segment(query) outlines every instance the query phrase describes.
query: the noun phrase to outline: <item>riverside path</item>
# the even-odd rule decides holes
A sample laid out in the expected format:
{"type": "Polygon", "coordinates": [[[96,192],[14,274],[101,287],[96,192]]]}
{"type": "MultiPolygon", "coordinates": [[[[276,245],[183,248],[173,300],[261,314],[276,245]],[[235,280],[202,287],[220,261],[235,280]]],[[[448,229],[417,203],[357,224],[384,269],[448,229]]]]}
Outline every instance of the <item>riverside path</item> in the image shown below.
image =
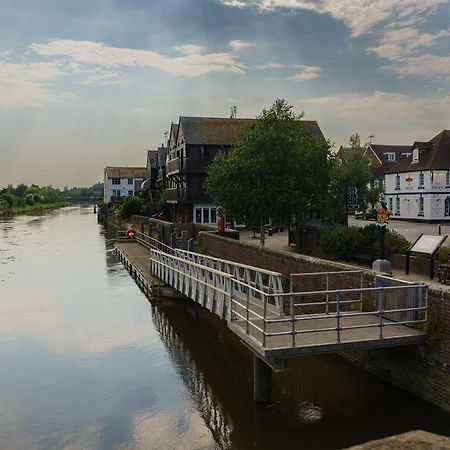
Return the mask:
{"type": "Polygon", "coordinates": [[[170,247],[143,233],[137,233],[136,240],[119,240],[115,245],[116,253],[142,290],[149,296],[166,295],[177,295],[194,301],[226,321],[228,326],[254,354],[254,399],[260,401],[269,401],[271,394],[271,370],[285,370],[287,358],[308,354],[337,352],[346,350],[375,348],[407,345],[423,343],[425,337],[420,327],[426,322],[427,285],[419,283],[410,283],[389,277],[377,276],[372,287],[364,287],[362,271],[325,272],[290,274],[287,292],[284,291],[281,273],[170,247]]]}

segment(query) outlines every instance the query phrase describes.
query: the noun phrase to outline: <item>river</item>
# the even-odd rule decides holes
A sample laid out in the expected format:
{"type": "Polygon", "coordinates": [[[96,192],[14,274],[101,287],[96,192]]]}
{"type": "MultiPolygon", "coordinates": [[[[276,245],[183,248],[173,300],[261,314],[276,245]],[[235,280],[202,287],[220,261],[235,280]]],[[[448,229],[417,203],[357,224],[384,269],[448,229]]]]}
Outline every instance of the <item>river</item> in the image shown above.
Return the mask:
{"type": "Polygon", "coordinates": [[[332,355],[299,358],[289,362],[289,370],[273,376],[273,403],[266,407],[252,402],[252,356],[218,318],[190,302],[167,300],[148,301],[113,254],[111,240],[103,226],[97,223],[92,207],[70,207],[36,216],[18,216],[0,223],[0,449],[112,449],[123,450],[146,449],[336,449],[410,430],[421,429],[442,434],[449,434],[449,415],[332,355]]]}

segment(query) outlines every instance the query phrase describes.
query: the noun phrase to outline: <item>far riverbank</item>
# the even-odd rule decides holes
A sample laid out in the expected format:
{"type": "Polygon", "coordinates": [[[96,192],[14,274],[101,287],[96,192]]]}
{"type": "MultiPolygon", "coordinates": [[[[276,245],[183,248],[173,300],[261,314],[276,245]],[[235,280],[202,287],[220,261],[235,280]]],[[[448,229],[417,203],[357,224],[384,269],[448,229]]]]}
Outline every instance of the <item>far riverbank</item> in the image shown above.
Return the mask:
{"type": "Polygon", "coordinates": [[[65,201],[67,202],[60,202],[48,204],[40,204],[28,205],[16,207],[9,209],[3,209],[5,210],[0,209],[0,217],[8,217],[20,214],[27,214],[35,212],[40,212],[46,210],[57,209],[69,206],[73,206],[73,203],[65,201]]]}

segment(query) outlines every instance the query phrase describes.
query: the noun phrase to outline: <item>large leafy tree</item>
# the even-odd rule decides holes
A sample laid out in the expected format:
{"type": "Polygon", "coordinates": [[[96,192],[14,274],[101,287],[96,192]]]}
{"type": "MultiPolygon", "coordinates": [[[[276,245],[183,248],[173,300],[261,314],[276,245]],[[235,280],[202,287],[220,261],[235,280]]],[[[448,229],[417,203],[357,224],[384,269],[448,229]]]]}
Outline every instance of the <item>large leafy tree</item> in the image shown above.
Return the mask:
{"type": "Polygon", "coordinates": [[[372,193],[369,188],[372,177],[369,158],[365,153],[364,147],[361,146],[360,137],[357,132],[350,137],[350,149],[344,153],[339,153],[330,159],[331,168],[330,177],[330,186],[328,200],[328,205],[325,211],[328,219],[337,222],[346,223],[347,217],[347,196],[348,188],[353,187],[357,188],[358,202],[361,207],[365,207],[372,193]]]}
{"type": "Polygon", "coordinates": [[[236,140],[228,153],[218,153],[208,171],[206,182],[207,190],[213,201],[224,215],[245,221],[248,226],[261,226],[261,241],[264,245],[264,225],[269,217],[279,223],[287,223],[293,220],[299,223],[309,217],[312,211],[319,210],[323,202],[329,182],[329,162],[328,158],[329,144],[323,140],[311,135],[300,120],[304,114],[298,115],[285,100],[277,99],[271,107],[263,110],[254,123],[245,128],[236,140]]]}

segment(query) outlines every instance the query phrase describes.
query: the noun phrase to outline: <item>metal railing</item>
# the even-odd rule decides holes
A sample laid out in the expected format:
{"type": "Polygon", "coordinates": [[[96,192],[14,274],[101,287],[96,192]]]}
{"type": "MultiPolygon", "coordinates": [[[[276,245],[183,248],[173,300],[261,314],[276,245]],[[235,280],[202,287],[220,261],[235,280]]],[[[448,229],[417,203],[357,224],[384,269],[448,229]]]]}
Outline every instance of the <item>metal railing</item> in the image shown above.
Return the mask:
{"type": "Polygon", "coordinates": [[[231,321],[241,321],[240,326],[244,329],[246,334],[251,334],[252,329],[259,333],[252,333],[261,343],[263,349],[268,348],[276,348],[295,347],[312,344],[310,340],[302,342],[298,335],[323,333],[323,338],[318,338],[314,345],[329,344],[364,340],[402,337],[409,334],[406,328],[397,329],[398,333],[385,336],[384,328],[393,326],[406,325],[410,327],[417,327],[426,322],[427,298],[427,286],[420,284],[408,284],[408,285],[346,289],[341,289],[283,293],[276,296],[281,300],[285,313],[284,317],[274,317],[267,308],[273,294],[259,293],[263,298],[263,306],[260,313],[255,312],[248,305],[231,298],[231,321]],[[360,295],[368,295],[374,298],[373,311],[354,310],[345,311],[343,307],[350,304],[361,304],[360,295]],[[323,312],[315,313],[306,313],[301,310],[311,306],[323,308],[323,312]],[[364,330],[369,333],[358,336],[346,336],[345,331],[364,330]],[[311,297],[322,297],[323,301],[303,302],[302,298],[311,297]],[[347,300],[342,300],[343,295],[350,294],[358,294],[358,298],[347,300]],[[407,305],[394,306],[396,297],[401,304],[405,298],[409,300],[407,305]],[[368,331],[375,328],[379,329],[376,337],[368,331]],[[405,317],[401,320],[392,318],[400,313],[405,317]],[[277,342],[268,343],[269,338],[278,338],[277,342]],[[235,313],[237,303],[243,312],[235,313]],[[386,307],[388,297],[392,306],[386,307]],[[307,328],[308,321],[312,321],[312,326],[307,328]],[[330,312],[330,306],[335,308],[330,312]],[[290,338],[288,343],[285,338],[290,338]]]}

